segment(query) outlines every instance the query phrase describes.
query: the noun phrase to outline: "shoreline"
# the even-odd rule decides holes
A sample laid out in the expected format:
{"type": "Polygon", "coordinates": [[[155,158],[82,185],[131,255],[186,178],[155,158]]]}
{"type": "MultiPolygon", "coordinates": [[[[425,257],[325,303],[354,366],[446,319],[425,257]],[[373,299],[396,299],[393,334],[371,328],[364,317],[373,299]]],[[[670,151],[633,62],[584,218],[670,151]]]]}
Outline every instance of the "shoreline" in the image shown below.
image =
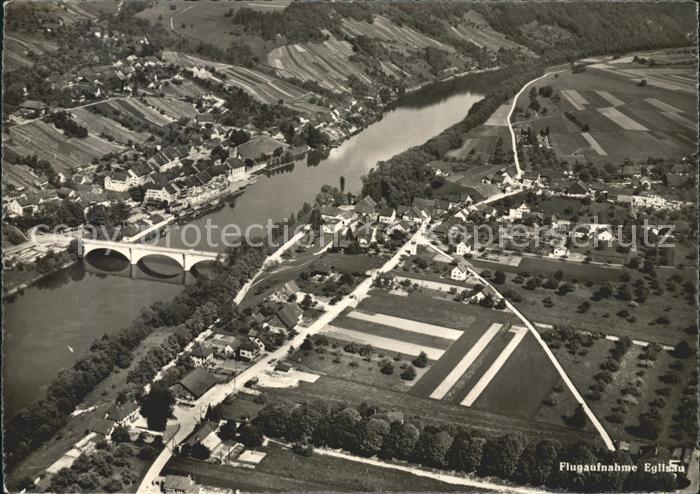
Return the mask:
{"type": "Polygon", "coordinates": [[[43,279],[51,275],[61,271],[70,267],[74,265],[78,262],[78,259],[74,259],[67,262],[46,273],[44,273],[13,288],[3,293],[2,300],[4,301],[13,296],[16,295],[24,290],[33,286],[43,279]]]}

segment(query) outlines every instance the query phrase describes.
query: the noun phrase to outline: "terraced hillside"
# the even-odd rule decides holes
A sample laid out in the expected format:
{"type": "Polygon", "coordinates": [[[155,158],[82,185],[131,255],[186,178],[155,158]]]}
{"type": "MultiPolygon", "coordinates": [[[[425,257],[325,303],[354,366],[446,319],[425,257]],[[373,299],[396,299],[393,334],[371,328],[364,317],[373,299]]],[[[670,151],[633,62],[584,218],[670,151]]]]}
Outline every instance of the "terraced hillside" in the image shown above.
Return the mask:
{"type": "Polygon", "coordinates": [[[9,127],[9,138],[3,144],[10,151],[22,156],[31,156],[35,155],[40,159],[49,160],[57,172],[65,172],[72,168],[76,168],[89,163],[94,159],[110,153],[117,153],[123,151],[124,147],[110,142],[91,133],[86,138],[68,138],[54,126],[41,121],[36,121],[26,125],[9,127]]]}
{"type": "Polygon", "coordinates": [[[475,45],[479,48],[487,49],[492,52],[496,52],[500,49],[513,49],[520,50],[534,56],[534,53],[525,47],[507,38],[504,34],[493,29],[491,25],[486,21],[482,15],[472,10],[470,10],[457,22],[450,26],[451,33],[458,38],[475,45]]]}
{"type": "Polygon", "coordinates": [[[329,35],[329,39],[322,43],[310,43],[287,45],[272,50],[267,57],[268,64],[275,69],[279,76],[287,78],[293,78],[303,81],[316,81],[324,88],[334,91],[349,92],[348,77],[353,75],[366,84],[370,85],[374,82],[354,63],[350,59],[354,52],[352,46],[349,42],[339,40],[329,35]]]}
{"type": "Polygon", "coordinates": [[[4,36],[3,57],[3,65],[6,71],[12,71],[22,67],[31,67],[34,63],[34,57],[55,51],[59,48],[56,43],[40,35],[18,32],[6,32],[4,36]]]}
{"type": "Polygon", "coordinates": [[[267,75],[261,72],[241,67],[209,61],[193,56],[171,51],[165,51],[162,56],[167,63],[173,63],[191,69],[198,77],[215,81],[229,87],[241,88],[260,101],[267,104],[275,104],[281,100],[289,107],[302,112],[315,113],[322,113],[328,110],[309,102],[314,97],[318,97],[315,93],[298,87],[279,79],[267,75]],[[217,74],[211,72],[205,67],[213,67],[217,74]]]}

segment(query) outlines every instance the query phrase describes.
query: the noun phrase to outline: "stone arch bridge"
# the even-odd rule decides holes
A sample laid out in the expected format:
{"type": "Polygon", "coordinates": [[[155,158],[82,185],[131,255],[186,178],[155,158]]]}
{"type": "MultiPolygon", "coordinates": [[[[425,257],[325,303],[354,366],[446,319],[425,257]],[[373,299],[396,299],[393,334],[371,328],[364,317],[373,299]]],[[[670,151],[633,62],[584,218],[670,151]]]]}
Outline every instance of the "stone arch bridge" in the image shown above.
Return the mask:
{"type": "Polygon", "coordinates": [[[91,252],[98,250],[103,250],[116,252],[127,258],[131,264],[136,264],[141,260],[149,256],[163,256],[174,260],[182,267],[184,271],[190,271],[192,267],[201,262],[222,260],[217,252],[200,251],[196,250],[171,248],[145,244],[132,244],[120,242],[86,239],[82,238],[79,243],[79,254],[84,257],[91,252]]]}

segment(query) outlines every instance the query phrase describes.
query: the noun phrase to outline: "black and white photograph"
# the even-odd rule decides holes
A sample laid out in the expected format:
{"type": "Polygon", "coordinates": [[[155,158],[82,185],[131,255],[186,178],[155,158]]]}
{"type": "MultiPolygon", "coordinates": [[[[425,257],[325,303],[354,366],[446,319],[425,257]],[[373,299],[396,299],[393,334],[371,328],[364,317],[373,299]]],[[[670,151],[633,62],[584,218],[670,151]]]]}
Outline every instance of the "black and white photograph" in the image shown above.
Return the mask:
{"type": "Polygon", "coordinates": [[[698,3],[694,1],[362,0],[4,0],[2,23],[2,479],[6,493],[238,494],[247,492],[544,494],[607,493],[695,494],[700,491],[698,420],[698,3]]]}

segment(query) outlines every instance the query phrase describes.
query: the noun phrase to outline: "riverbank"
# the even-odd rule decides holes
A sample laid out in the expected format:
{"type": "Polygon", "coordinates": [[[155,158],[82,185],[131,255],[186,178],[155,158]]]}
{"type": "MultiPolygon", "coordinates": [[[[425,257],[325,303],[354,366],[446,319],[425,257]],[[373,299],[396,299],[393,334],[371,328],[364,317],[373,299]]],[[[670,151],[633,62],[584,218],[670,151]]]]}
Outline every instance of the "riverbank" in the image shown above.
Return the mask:
{"type": "Polygon", "coordinates": [[[31,287],[52,274],[59,272],[72,266],[77,262],[77,257],[64,251],[54,254],[60,258],[55,266],[48,267],[48,271],[37,273],[40,265],[36,263],[29,265],[20,265],[25,267],[21,270],[17,268],[3,269],[3,293],[2,297],[3,301],[12,297],[31,287]],[[32,272],[36,273],[32,276],[32,272]]]}

